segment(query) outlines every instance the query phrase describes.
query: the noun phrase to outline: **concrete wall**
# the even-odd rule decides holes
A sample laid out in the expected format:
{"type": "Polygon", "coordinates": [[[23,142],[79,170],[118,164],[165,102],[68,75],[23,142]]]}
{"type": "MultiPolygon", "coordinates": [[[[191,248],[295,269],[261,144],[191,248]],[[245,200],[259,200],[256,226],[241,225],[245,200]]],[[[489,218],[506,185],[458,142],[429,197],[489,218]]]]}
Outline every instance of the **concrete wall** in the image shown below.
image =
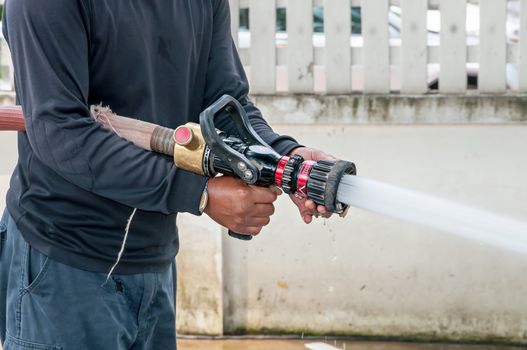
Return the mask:
{"type": "MultiPolygon", "coordinates": [[[[359,210],[353,210],[347,219],[318,220],[312,225],[303,224],[287,198],[282,198],[272,224],[258,239],[249,244],[228,240],[230,251],[238,250],[236,255],[225,261],[228,267],[243,264],[247,274],[224,275],[224,284],[231,293],[226,296],[231,305],[238,305],[226,324],[227,330],[245,329],[256,331],[267,329],[297,333],[323,333],[464,338],[488,338],[527,339],[527,302],[524,297],[527,292],[527,257],[461,239],[359,210]]],[[[527,220],[527,159],[523,151],[527,148],[527,128],[511,126],[342,126],[280,126],[282,132],[294,134],[305,143],[328,150],[337,156],[356,161],[360,175],[419,190],[527,220]]]]}
{"type": "MultiPolygon", "coordinates": [[[[311,225],[303,224],[288,197],[281,197],[271,224],[261,235],[249,243],[231,239],[209,219],[181,216],[181,252],[179,256],[178,328],[181,333],[215,334],[248,332],[336,334],[401,336],[415,338],[483,339],[527,342],[527,256],[511,253],[356,209],[345,219],[317,220],[311,225]]],[[[484,99],[472,105],[474,115],[487,115],[489,119],[477,123],[466,118],[467,98],[449,97],[441,112],[431,108],[416,110],[414,106],[435,104],[434,100],[425,98],[413,104],[402,104],[398,98],[388,99],[378,119],[372,111],[358,122],[358,112],[375,103],[376,97],[331,97],[325,98],[301,96],[296,99],[261,97],[255,98],[279,131],[296,136],[302,143],[323,149],[339,157],[356,162],[360,175],[433,194],[527,220],[527,128],[524,115],[516,109],[525,104],[524,96],[504,96],[491,103],[484,99]],[[433,120],[411,123],[407,115],[433,116],[433,120]],[[302,115],[318,115],[316,119],[301,119],[302,115]],[[341,99],[341,110],[334,102],[341,99]],[[346,109],[356,103],[357,109],[346,109]],[[437,113],[445,113],[443,120],[437,113]]],[[[4,193],[7,177],[14,163],[14,134],[1,133],[0,191],[4,193]]]]}

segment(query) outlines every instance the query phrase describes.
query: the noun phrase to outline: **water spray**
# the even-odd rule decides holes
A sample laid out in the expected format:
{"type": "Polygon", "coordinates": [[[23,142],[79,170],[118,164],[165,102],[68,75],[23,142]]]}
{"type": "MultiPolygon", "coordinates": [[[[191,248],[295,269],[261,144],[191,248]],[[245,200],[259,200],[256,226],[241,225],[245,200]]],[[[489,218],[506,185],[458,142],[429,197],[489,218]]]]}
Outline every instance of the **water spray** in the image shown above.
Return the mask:
{"type": "Polygon", "coordinates": [[[339,200],[356,207],[445,232],[477,242],[523,254],[527,253],[527,223],[491,212],[474,208],[447,200],[438,198],[412,190],[401,188],[374,180],[356,176],[344,176],[339,187],[337,196],[339,200]]]}

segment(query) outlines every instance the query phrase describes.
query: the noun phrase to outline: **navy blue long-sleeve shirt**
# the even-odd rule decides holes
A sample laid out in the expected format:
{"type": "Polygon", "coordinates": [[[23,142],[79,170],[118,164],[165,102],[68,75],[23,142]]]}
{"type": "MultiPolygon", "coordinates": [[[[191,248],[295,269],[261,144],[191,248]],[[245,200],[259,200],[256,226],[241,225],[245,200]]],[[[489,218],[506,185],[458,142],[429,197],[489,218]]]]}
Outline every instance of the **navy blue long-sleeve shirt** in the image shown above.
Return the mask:
{"type": "Polygon", "coordinates": [[[14,60],[17,99],[25,113],[27,132],[18,136],[19,161],[12,177],[7,197],[7,207],[27,241],[35,248],[53,259],[85,270],[107,272],[115,260],[122,241],[127,220],[134,208],[139,208],[131,225],[125,252],[116,273],[137,273],[162,270],[170,265],[178,250],[178,237],[175,223],[177,212],[198,213],[199,200],[206,182],[205,178],[175,167],[169,157],[142,150],[100,126],[90,117],[89,104],[100,104],[111,107],[114,112],[173,128],[190,121],[198,122],[199,113],[223,94],[231,94],[242,103],[256,131],[280,153],[285,154],[298,145],[292,138],[275,134],[248,98],[248,83],[231,37],[228,0],[6,0],[3,29],[14,60]]]}

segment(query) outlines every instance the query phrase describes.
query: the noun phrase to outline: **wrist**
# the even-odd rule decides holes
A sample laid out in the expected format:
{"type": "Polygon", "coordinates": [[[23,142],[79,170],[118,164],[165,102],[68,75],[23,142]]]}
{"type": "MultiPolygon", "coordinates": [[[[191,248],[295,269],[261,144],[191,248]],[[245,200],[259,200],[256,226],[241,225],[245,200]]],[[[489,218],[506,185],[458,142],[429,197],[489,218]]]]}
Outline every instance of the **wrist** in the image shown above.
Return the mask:
{"type": "Polygon", "coordinates": [[[303,146],[298,146],[300,147],[296,147],[291,150],[287,155],[287,156],[291,156],[296,153],[298,153],[299,150],[307,147],[303,146]]]}

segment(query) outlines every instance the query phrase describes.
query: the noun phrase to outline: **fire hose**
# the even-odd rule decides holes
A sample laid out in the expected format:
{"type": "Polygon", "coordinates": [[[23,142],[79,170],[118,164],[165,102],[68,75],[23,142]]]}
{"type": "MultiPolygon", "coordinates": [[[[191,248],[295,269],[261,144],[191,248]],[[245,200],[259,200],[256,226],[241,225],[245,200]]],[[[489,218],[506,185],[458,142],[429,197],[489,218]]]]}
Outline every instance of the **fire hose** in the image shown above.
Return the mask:
{"type": "MultiPolygon", "coordinates": [[[[91,106],[92,116],[105,127],[142,148],[172,156],[177,167],[203,176],[214,177],[219,174],[240,177],[246,184],[268,187],[274,185],[280,188],[286,193],[310,199],[319,205],[323,205],[332,213],[342,213],[348,206],[337,200],[337,192],[341,178],[347,174],[356,175],[356,169],[353,163],[341,160],[337,161],[321,160],[317,162],[305,159],[299,155],[281,156],[270,147],[253,129],[243,108],[237,100],[230,96],[225,95],[200,114],[199,124],[190,122],[175,129],[168,128],[135,119],[118,116],[109,109],[98,106],[91,106]],[[235,124],[236,134],[229,134],[215,127],[216,118],[226,112],[235,124]]],[[[0,107],[0,130],[8,130],[25,131],[25,125],[21,108],[17,106],[0,107]]],[[[229,231],[230,236],[249,241],[252,236],[229,231]]]]}

